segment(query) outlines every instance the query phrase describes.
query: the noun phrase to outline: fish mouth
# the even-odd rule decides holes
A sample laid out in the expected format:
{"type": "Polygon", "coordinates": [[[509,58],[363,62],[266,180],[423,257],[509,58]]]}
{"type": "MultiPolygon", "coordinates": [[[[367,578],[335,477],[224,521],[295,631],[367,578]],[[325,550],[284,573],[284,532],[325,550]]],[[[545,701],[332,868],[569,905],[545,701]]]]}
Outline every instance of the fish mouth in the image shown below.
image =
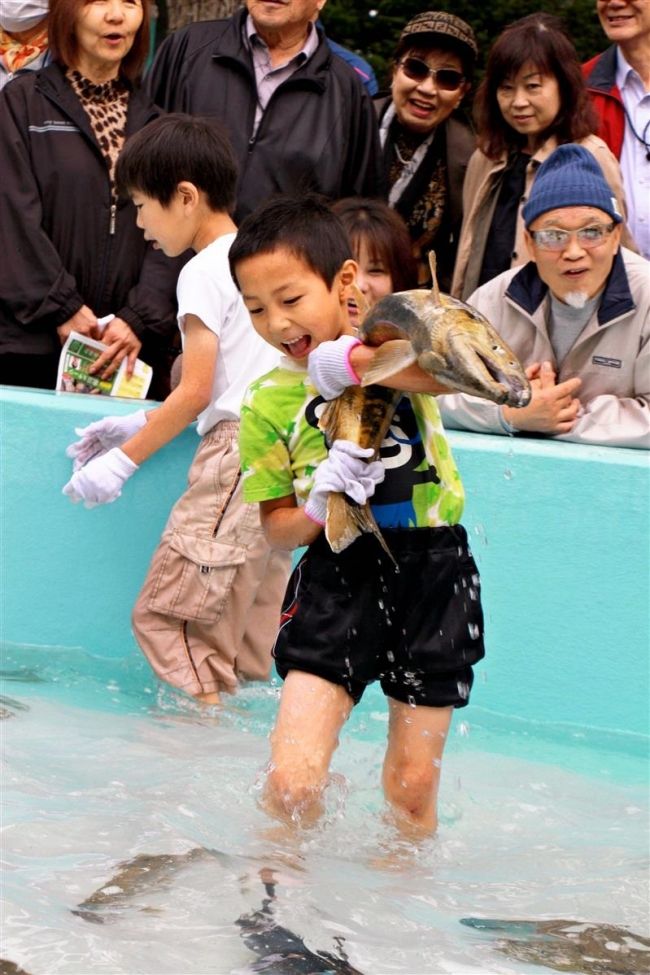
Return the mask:
{"type": "Polygon", "coordinates": [[[502,370],[493,360],[476,350],[476,355],[493,381],[501,388],[500,398],[494,400],[500,404],[516,407],[526,406],[530,401],[532,394],[530,385],[525,376],[514,375],[502,370]]]}

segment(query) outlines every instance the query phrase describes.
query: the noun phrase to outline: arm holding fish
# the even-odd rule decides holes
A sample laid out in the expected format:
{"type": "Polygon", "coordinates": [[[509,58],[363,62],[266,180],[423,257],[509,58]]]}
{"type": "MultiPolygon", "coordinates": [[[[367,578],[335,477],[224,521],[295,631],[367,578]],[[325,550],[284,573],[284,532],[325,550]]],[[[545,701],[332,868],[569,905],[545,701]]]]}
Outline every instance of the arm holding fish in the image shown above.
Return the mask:
{"type": "Polygon", "coordinates": [[[381,461],[371,459],[374,453],[374,448],[363,448],[352,441],[337,439],[314,472],[312,488],[304,507],[298,508],[295,496],[261,502],[260,509],[262,525],[269,544],[277,548],[291,549],[309,544],[319,535],[326,523],[328,498],[330,494],[345,494],[359,505],[363,505],[374,493],[377,484],[384,480],[385,470],[381,461]]]}
{"type": "Polygon", "coordinates": [[[322,532],[323,526],[310,519],[304,512],[304,507],[299,507],[294,494],[281,498],[259,502],[261,524],[267,541],[272,548],[283,550],[291,550],[311,544],[322,532]]]}
{"type": "MultiPolygon", "coordinates": [[[[379,350],[389,343],[379,346],[366,345],[353,335],[345,334],[334,340],[321,342],[317,348],[311,352],[308,362],[309,373],[312,384],[326,400],[336,399],[348,386],[364,384],[365,378],[376,363],[379,350]]],[[[434,395],[451,392],[449,388],[441,384],[414,362],[404,368],[396,367],[397,371],[381,380],[381,385],[407,392],[420,393],[428,393],[434,395]]],[[[390,349],[386,349],[380,358],[384,358],[390,349]]]]}

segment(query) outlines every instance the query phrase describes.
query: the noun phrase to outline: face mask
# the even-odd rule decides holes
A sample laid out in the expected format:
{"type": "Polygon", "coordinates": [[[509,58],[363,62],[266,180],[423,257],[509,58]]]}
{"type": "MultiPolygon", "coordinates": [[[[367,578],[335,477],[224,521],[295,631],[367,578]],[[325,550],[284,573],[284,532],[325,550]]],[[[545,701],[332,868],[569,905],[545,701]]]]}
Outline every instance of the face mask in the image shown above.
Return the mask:
{"type": "Polygon", "coordinates": [[[38,24],[48,14],[48,0],[3,0],[0,4],[0,28],[10,33],[28,30],[38,24]]]}

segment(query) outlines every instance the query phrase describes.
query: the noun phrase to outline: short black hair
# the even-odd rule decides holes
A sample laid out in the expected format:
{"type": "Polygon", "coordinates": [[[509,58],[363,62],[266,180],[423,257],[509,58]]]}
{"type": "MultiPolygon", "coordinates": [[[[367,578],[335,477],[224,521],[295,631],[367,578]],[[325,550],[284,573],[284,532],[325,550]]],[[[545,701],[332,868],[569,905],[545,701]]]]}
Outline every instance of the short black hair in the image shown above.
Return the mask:
{"type": "Polygon", "coordinates": [[[345,230],[339,218],[332,212],[326,199],[313,194],[298,197],[279,195],[271,198],[243,220],[229,254],[231,273],[237,286],[236,265],[243,260],[261,253],[267,253],[280,248],[285,248],[299,258],[331,288],[335,278],[345,261],[352,257],[350,244],[345,230]]]}
{"type": "Polygon", "coordinates": [[[116,172],[118,191],[124,195],[140,192],[166,206],[171,203],[180,181],[188,181],[205,193],[210,207],[213,211],[230,212],[234,209],[236,184],[238,176],[234,154],[226,132],[216,120],[177,113],[164,115],[154,120],[127,140],[118,160],[116,172]]]}

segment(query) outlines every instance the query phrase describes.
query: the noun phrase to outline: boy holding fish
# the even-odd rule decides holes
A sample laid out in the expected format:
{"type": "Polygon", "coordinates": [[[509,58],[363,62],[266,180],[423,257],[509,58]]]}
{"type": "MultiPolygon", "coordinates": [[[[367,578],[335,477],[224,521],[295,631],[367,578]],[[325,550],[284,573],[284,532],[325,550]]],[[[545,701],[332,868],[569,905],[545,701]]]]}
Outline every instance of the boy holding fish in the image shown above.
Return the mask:
{"type": "Polygon", "coordinates": [[[453,709],[467,705],[473,678],[472,666],[484,656],[479,576],[462,526],[463,488],[442,427],[434,395],[449,390],[415,362],[381,383],[411,391],[392,406],[392,435],[383,442],[385,414],[378,398],[376,423],[370,408],[360,431],[350,410],[346,422],[339,409],[335,423],[325,403],[351,385],[354,390],[377,357],[377,349],[358,343],[348,319],[347,303],[356,268],[342,224],[326,205],[310,197],[273,199],[244,220],[228,258],[257,333],[282,354],[281,364],[250,386],[242,408],[240,443],[245,500],[259,503],[263,528],[271,546],[286,550],[308,545],[290,580],[274,652],[278,672],[284,680],[265,794],[268,810],[278,818],[309,823],[318,816],[340,730],[369,683],[379,680],[389,703],[389,736],[383,771],[383,789],[399,828],[415,835],[435,830],[440,763],[453,709]],[[369,501],[387,547],[383,549],[372,534],[363,534],[333,551],[324,534],[330,496],[344,495],[362,508],[369,501]]]}

